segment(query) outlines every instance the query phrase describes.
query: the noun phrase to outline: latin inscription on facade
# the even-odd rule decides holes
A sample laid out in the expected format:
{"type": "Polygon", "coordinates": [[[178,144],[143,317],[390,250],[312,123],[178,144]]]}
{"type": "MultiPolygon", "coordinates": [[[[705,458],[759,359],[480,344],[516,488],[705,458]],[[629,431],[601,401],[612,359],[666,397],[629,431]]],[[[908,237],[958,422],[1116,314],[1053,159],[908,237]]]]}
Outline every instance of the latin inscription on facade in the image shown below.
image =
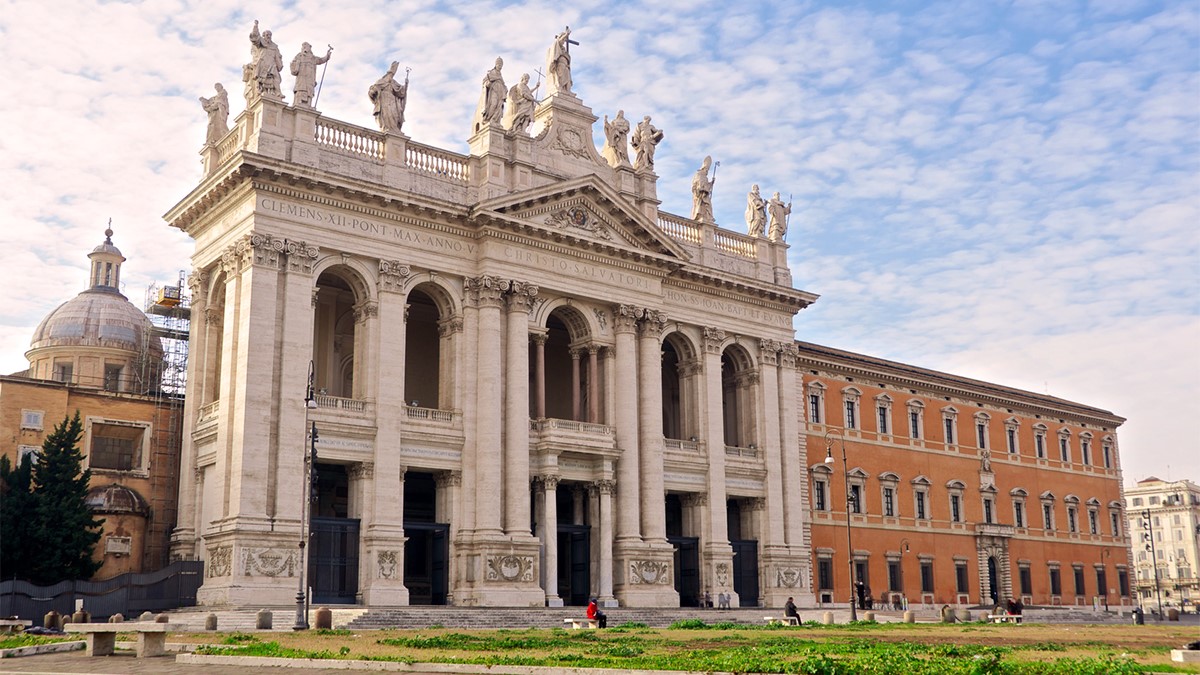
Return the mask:
{"type": "Polygon", "coordinates": [[[581,279],[602,282],[640,290],[651,290],[650,281],[637,275],[616,269],[598,267],[578,261],[510,246],[504,248],[504,256],[509,260],[551,271],[570,275],[581,279]]]}
{"type": "Polygon", "coordinates": [[[435,251],[448,251],[471,254],[475,253],[475,244],[429,233],[410,229],[332,210],[283,200],[268,196],[260,196],[258,203],[259,209],[267,212],[276,213],[294,220],[310,222],[332,229],[355,232],[372,235],[384,240],[398,242],[435,251]]]}
{"type": "Polygon", "coordinates": [[[788,327],[792,326],[792,316],[783,314],[765,311],[757,308],[737,303],[724,301],[720,299],[682,292],[668,288],[664,292],[665,298],[670,302],[683,306],[701,309],[707,312],[780,326],[788,327]]]}

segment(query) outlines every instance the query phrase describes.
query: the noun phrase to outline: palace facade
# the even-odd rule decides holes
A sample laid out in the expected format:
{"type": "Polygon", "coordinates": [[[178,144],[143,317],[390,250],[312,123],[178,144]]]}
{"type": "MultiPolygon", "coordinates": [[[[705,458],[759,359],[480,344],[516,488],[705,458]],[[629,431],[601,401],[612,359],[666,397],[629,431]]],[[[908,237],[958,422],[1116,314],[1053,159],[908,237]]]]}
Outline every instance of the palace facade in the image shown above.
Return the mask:
{"type": "Polygon", "coordinates": [[[1123,534],[1067,532],[1068,507],[1083,529],[1094,499],[1101,518],[1120,497],[1114,430],[1120,418],[1082,406],[870,359],[794,342],[793,320],[817,295],[793,288],[785,242],[723,229],[706,217],[687,218],[660,211],[652,148],[662,136],[646,118],[634,133],[637,162],[620,146],[594,147],[595,115],[565,82],[532,109],[533,133],[489,105],[501,64],[488,73],[466,155],[415,143],[389,123],[379,132],[331,119],[265,89],[255,94],[227,133],[209,133],[203,181],[165,215],[168,222],[193,237],[192,316],[178,525],[172,537],[172,554],[207,561],[201,604],[283,604],[293,598],[302,574],[316,603],[548,606],[585,604],[590,597],[622,606],[686,606],[727,595],[734,606],[780,605],[791,596],[801,605],[848,600],[846,550],[838,545],[840,471],[824,474],[825,433],[841,428],[862,496],[854,556],[865,574],[879,575],[902,545],[913,572],[887,588],[917,600],[917,560],[933,560],[932,602],[958,602],[1018,592],[1013,578],[1037,566],[1026,595],[1032,602],[1077,602],[1076,594],[1050,591],[1045,559],[1052,554],[1062,570],[1096,563],[1103,547],[1123,551],[1123,534]],[[914,399],[924,403],[921,436],[887,432],[841,417],[846,395],[870,418],[881,393],[902,429],[914,399]],[[1075,447],[1090,432],[1092,465],[1031,455],[1042,421],[1052,444],[1064,430],[1075,447]],[[994,454],[983,472],[971,423],[988,415],[987,442],[1002,445],[1010,416],[1018,420],[1021,452],[994,454]],[[948,444],[932,438],[951,405],[966,437],[948,444]],[[878,510],[881,481],[904,488],[893,516],[878,510]],[[1032,524],[1048,498],[1060,520],[1048,531],[1032,524]],[[1022,528],[1007,520],[1018,495],[1029,512],[1022,528]],[[961,557],[969,568],[965,591],[950,592],[961,557]],[[912,491],[928,494],[925,516],[913,515],[912,491]],[[818,418],[805,418],[812,392],[822,393],[818,418]],[[947,515],[949,493],[960,495],[959,522],[947,515]],[[993,521],[978,515],[991,498],[993,521]],[[1113,466],[1097,465],[1103,447],[1113,466]]]}

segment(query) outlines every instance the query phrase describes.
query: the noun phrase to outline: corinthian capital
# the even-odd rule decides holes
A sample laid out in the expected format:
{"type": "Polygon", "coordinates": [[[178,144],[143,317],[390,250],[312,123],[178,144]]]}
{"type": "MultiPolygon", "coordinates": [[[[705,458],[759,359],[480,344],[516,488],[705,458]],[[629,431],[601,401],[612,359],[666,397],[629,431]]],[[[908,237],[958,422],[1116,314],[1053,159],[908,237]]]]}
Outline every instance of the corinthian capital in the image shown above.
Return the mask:
{"type": "Polygon", "coordinates": [[[726,338],[725,330],[713,327],[703,327],[703,341],[705,352],[714,354],[720,353],[722,344],[726,338]]]}
{"type": "Polygon", "coordinates": [[[539,291],[537,286],[528,282],[516,281],[512,281],[507,296],[508,304],[510,311],[518,311],[529,312],[533,307],[539,291]]]}
{"type": "Polygon", "coordinates": [[[636,331],[636,324],[641,315],[641,310],[633,305],[622,304],[613,306],[614,332],[619,333],[630,333],[636,331]]]}
{"type": "Polygon", "coordinates": [[[484,275],[479,277],[467,278],[465,284],[468,303],[480,307],[502,307],[504,293],[508,291],[511,286],[511,282],[489,275],[484,275]]]}

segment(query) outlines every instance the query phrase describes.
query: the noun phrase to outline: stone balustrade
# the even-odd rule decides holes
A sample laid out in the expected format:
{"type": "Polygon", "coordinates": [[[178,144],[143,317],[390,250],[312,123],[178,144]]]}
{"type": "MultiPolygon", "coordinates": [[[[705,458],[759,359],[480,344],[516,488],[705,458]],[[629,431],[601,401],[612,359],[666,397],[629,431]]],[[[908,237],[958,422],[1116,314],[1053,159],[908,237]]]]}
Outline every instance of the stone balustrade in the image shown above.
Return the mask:
{"type": "Polygon", "coordinates": [[[317,122],[316,127],[315,141],[319,145],[360,156],[377,161],[384,161],[384,141],[385,135],[380,132],[376,132],[335,120],[321,117],[317,122]]]}
{"type": "Polygon", "coordinates": [[[199,427],[210,423],[215,422],[220,409],[220,401],[216,400],[199,408],[197,416],[196,426],[199,427]]]}
{"type": "Polygon", "coordinates": [[[454,422],[456,413],[452,411],[419,407],[420,406],[409,406],[404,409],[407,418],[411,420],[429,421],[450,424],[454,422]]]}

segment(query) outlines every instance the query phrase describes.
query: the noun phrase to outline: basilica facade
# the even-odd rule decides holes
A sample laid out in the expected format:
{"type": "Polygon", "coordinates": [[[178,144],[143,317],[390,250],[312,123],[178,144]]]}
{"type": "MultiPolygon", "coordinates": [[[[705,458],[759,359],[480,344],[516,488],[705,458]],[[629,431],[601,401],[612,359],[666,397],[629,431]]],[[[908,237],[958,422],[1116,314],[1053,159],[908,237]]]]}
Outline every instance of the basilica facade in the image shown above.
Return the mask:
{"type": "MultiPolygon", "coordinates": [[[[934,445],[863,430],[837,397],[885,396],[890,414],[918,390],[906,367],[795,342],[793,320],[818,296],[793,287],[783,235],[791,205],[751,192],[746,235],[713,223],[708,159],[693,181],[692,218],[660,211],[653,153],[663,134],[646,115],[634,128],[620,115],[604,121],[604,148],[592,142],[597,117],[572,90],[566,33],[557,37],[546,67],[556,74],[543,101],[534,100],[526,79],[506,90],[500,58],[486,76],[465,155],[415,142],[402,132],[408,84],[396,81],[397,63],[370,90],[380,131],[327,118],[302,98],[288,105],[267,55],[278,47],[254,28],[255,61],[246,68],[247,108],[227,127],[225,91],[203,101],[210,117],[202,182],[166,214],[166,221],[194,238],[191,339],[179,503],[171,554],[206,561],[201,604],[284,604],[304,585],[316,603],[550,606],[587,604],[675,607],[727,600],[732,606],[845,603],[850,597],[849,561],[866,561],[856,579],[918,545],[925,562],[951,534],[958,546],[940,564],[970,563],[966,592],[929,593],[932,602],[978,601],[1015,594],[1008,579],[1019,571],[993,540],[1018,541],[999,524],[999,506],[982,526],[881,512],[857,547],[839,548],[835,464],[825,462],[829,432],[874,456],[856,469],[855,482],[917,480],[917,491],[953,472],[955,494],[995,493],[1008,485],[977,471],[978,451],[942,444],[951,459],[930,464],[934,445]]],[[[938,428],[932,405],[950,392],[968,403],[1054,415],[1058,404],[1010,390],[920,385],[930,429],[938,428]]],[[[1120,480],[1112,432],[1122,420],[1102,411],[1084,411],[1081,423],[1102,425],[1112,465],[1087,474],[1104,504],[1119,500],[1120,480]]],[[[1123,532],[1086,544],[1128,551],[1123,532]]],[[[850,509],[861,526],[868,524],[862,494],[850,509]]],[[[1017,469],[1048,477],[1035,457],[1017,469]]],[[[1001,434],[1003,414],[994,410],[991,434],[1001,434]]],[[[898,576],[888,590],[906,591],[898,576]]]]}
{"type": "Polygon", "coordinates": [[[201,603],[281,603],[293,594],[306,557],[314,601],[397,605],[422,603],[491,606],[583,604],[590,598],[627,606],[679,606],[725,595],[736,605],[812,600],[799,389],[792,321],[817,296],[792,288],[786,244],[659,211],[652,148],[663,136],[648,121],[632,163],[625,148],[600,154],[592,140],[596,116],[561,78],[558,87],[532,111],[533,135],[482,100],[467,156],[416,143],[394,128],[375,131],[328,119],[308,105],[288,105],[272,91],[252,92],[247,110],[204,148],[206,176],[165,218],[196,240],[191,279],[193,317],[179,523],[173,538],[174,555],[207,561],[201,603]],[[308,453],[315,453],[311,501],[305,494],[308,453]]]}

